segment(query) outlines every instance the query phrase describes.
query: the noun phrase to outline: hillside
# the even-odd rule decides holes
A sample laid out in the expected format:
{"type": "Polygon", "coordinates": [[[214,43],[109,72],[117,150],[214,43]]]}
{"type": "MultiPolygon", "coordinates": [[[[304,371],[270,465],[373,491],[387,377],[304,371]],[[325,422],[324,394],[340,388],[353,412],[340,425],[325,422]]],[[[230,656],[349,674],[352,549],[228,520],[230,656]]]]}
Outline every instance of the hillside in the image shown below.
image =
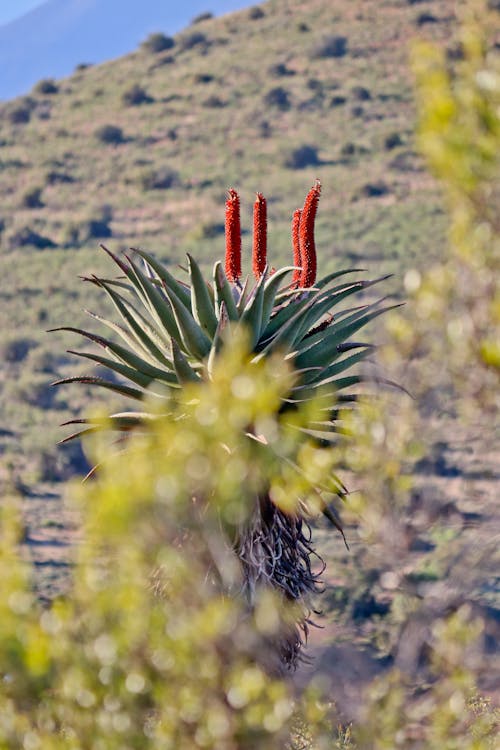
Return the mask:
{"type": "Polygon", "coordinates": [[[43,331],[67,323],[84,324],[84,308],[94,305],[94,293],[76,277],[108,268],[98,243],[105,240],[115,252],[139,244],[174,264],[182,263],[187,249],[208,266],[223,253],[224,196],[229,185],[241,191],[243,232],[248,232],[254,191],[262,190],[269,199],[271,261],[276,264],[289,261],[289,217],[317,176],[323,181],[323,194],[317,229],[321,271],[344,264],[362,264],[375,273],[396,272],[393,289],[400,293],[403,273],[410,267],[423,267],[439,254],[445,228],[435,188],[414,149],[412,83],[407,63],[408,47],[415,36],[450,37],[454,4],[449,0],[415,5],[404,0],[365,0],[361,9],[343,0],[309,0],[306,10],[299,0],[272,0],[259,8],[201,22],[177,35],[174,46],[159,53],[143,47],[120,59],[81,69],[53,86],[41,85],[28,96],[0,106],[0,233],[2,265],[2,422],[8,425],[1,435],[3,459],[32,466],[24,481],[67,476],[74,458],[54,447],[60,423],[82,409],[82,392],[60,394],[46,387],[50,379],[74,367],[63,353],[73,339],[43,331]]]}
{"type": "MultiPolygon", "coordinates": [[[[148,33],[161,32],[172,34],[178,31],[190,21],[208,10],[204,0],[189,0],[180,5],[171,2],[161,3],[156,0],[148,0],[138,3],[132,0],[53,0],[46,0],[33,10],[0,27],[0,67],[2,71],[0,82],[0,99],[8,99],[28,91],[40,78],[67,76],[79,63],[98,63],[124,54],[135,48],[148,33]]],[[[216,0],[209,8],[216,15],[247,6],[246,0],[216,0]]]]}

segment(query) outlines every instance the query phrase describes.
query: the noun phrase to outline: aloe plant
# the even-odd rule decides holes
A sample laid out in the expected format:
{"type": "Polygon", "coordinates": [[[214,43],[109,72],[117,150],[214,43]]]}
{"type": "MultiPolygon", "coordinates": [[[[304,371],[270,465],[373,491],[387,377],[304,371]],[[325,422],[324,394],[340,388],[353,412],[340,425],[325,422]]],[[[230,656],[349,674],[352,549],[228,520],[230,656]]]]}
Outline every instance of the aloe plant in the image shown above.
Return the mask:
{"type": "MultiPolygon", "coordinates": [[[[112,380],[92,375],[60,379],[55,385],[77,382],[108,389],[140,404],[140,409],[111,414],[105,425],[123,435],[136,428],[146,428],[152,415],[144,411],[145,395],[155,384],[166,390],[183,388],[186,384],[210,379],[213,366],[231,331],[244,329],[249,337],[252,362],[277,353],[289,360],[295,376],[294,385],[279,407],[284,416],[321,393],[323,418],[301,427],[308,435],[323,442],[333,441],[339,429],[337,416],[339,404],[356,401],[356,387],[364,381],[364,374],[355,370],[373,348],[371,344],[352,340],[352,336],[391,307],[382,301],[346,308],[345,302],[388,277],[359,281],[360,268],[337,271],[317,280],[314,227],[321,189],[318,181],[308,193],[303,208],[294,211],[291,230],[294,264],[274,271],[267,263],[267,210],[265,197],[259,193],[255,202],[252,263],[255,282],[251,288],[248,278],[242,281],[241,259],[240,200],[236,190],[230,189],[226,203],[226,264],[216,261],[210,281],[205,280],[195,259],[187,254],[187,282],[179,280],[149,253],[136,247],[121,259],[103,247],[122,274],[117,279],[87,278],[107,294],[116,309],[120,323],[91,314],[93,318],[113,332],[109,338],[70,326],[58,330],[74,331],[97,345],[102,352],[71,352],[113,372],[112,380]]],[[[315,553],[304,507],[288,513],[274,504],[268,492],[256,499],[255,511],[233,544],[240,561],[247,594],[250,602],[258,586],[269,585],[300,607],[297,625],[279,644],[283,664],[294,668],[307,634],[311,596],[318,589],[318,575],[311,564],[315,553]]],[[[84,426],[61,442],[68,441],[101,427],[101,421],[85,418],[70,421],[84,426]]],[[[325,504],[323,511],[336,527],[340,528],[336,515],[325,504]]],[[[333,478],[335,492],[341,496],[347,491],[340,480],[333,478]]]]}

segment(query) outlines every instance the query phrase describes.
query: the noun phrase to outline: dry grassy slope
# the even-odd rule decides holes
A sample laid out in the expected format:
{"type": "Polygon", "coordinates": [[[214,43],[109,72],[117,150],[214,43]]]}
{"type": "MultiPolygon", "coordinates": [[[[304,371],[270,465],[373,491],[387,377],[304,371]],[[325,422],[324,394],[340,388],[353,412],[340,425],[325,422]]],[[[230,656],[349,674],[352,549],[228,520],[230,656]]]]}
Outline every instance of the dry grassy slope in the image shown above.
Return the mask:
{"type": "Polygon", "coordinates": [[[364,264],[377,273],[426,264],[439,254],[444,227],[436,191],[413,149],[414,114],[411,79],[407,63],[408,47],[415,36],[451,37],[453,2],[446,0],[414,4],[404,0],[307,0],[271,0],[263,5],[264,16],[252,20],[248,10],[198,24],[178,35],[174,48],[156,55],[141,48],[122,58],[82,70],[59,83],[59,92],[48,95],[32,92],[30,122],[12,124],[12,112],[27,100],[10,101],[0,108],[0,157],[1,281],[0,345],[12,338],[27,337],[33,346],[27,355],[5,364],[1,373],[3,411],[13,434],[0,437],[8,451],[23,449],[34,454],[51,442],[38,428],[45,422],[52,437],[57,423],[82,407],[86,394],[66,391],[65,396],[47,396],[45,387],[55,371],[70,367],[64,359],[52,356],[74,341],[60,335],[46,336],[42,330],[56,325],[84,323],[83,306],[96,306],[92,289],[78,282],[77,275],[108,267],[97,248],[98,237],[76,242],[73,238],[89,218],[100,219],[103,207],[110,206],[112,237],[105,241],[116,251],[138,243],[174,263],[181,262],[187,249],[209,265],[223,253],[223,237],[217,232],[223,222],[225,189],[232,185],[242,192],[244,230],[249,230],[254,190],[262,190],[269,198],[271,261],[276,265],[289,261],[289,217],[317,176],[324,187],[317,231],[321,271],[343,264],[364,264]],[[317,148],[320,163],[295,170],[284,166],[289,151],[306,143],[317,148]],[[318,57],[313,53],[327,36],[342,35],[348,39],[344,57],[318,57]],[[144,180],[165,167],[178,173],[178,184],[168,189],[145,189],[144,180]],[[25,227],[53,241],[55,247],[43,249],[19,245],[19,231],[25,227]],[[105,145],[96,140],[95,130],[108,123],[123,129],[124,143],[105,145]],[[144,88],[153,101],[137,106],[125,106],[121,95],[135,82],[144,88]],[[286,90],[291,105],[283,110],[266,102],[267,93],[278,86],[286,90]],[[386,192],[379,196],[365,196],[366,185],[382,182],[386,192]],[[26,207],[26,193],[38,187],[40,207],[26,207]],[[188,40],[193,31],[205,35],[205,42],[192,46],[188,40]],[[396,132],[401,145],[389,149],[384,140],[396,132]],[[431,13],[436,21],[418,24],[419,16],[431,13]],[[275,67],[285,65],[284,76],[275,67]]]}

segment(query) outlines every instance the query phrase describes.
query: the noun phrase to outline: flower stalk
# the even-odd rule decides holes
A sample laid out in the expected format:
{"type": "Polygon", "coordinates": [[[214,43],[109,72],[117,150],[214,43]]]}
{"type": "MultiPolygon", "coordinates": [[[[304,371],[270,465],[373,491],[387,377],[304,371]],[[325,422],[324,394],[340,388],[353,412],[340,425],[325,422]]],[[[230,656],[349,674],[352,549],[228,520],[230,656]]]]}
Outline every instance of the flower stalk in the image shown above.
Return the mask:
{"type": "Polygon", "coordinates": [[[228,196],[225,206],[225,236],[226,244],[225,271],[227,279],[232,283],[237,283],[241,276],[241,235],[240,212],[240,201],[238,193],[232,188],[228,192],[228,196]]]}
{"type": "Polygon", "coordinates": [[[267,202],[263,194],[259,192],[256,197],[254,205],[253,220],[253,238],[252,261],[252,267],[255,278],[258,280],[264,271],[267,263],[267,202]]]}
{"type": "Polygon", "coordinates": [[[316,280],[317,265],[314,232],[314,227],[318,204],[321,191],[321,184],[318,179],[315,185],[309,192],[307,196],[300,216],[299,229],[299,249],[302,269],[299,284],[300,288],[308,288],[313,286],[316,280]]]}
{"type": "Polygon", "coordinates": [[[296,288],[299,284],[302,271],[302,261],[300,251],[299,230],[301,213],[302,213],[301,209],[296,209],[293,214],[291,229],[293,253],[293,264],[296,268],[293,273],[292,280],[292,288],[296,288]]]}

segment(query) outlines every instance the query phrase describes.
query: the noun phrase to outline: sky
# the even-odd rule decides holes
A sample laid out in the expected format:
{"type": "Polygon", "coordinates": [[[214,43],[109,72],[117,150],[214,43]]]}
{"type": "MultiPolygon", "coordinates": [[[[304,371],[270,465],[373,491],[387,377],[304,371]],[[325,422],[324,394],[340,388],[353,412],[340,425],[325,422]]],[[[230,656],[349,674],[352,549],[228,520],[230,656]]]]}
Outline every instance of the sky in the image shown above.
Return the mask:
{"type": "MultiPolygon", "coordinates": [[[[0,26],[5,24],[23,15],[34,8],[43,4],[46,0],[0,0],[0,26]]],[[[217,2],[213,2],[213,8],[208,0],[207,5],[207,10],[212,10],[216,12],[217,2]]],[[[235,8],[241,7],[241,2],[235,2],[235,8]]],[[[249,5],[251,4],[251,0],[249,0],[249,5]]]]}
{"type": "Polygon", "coordinates": [[[7,23],[24,14],[35,7],[42,4],[43,0],[0,0],[0,25],[7,23]]]}

